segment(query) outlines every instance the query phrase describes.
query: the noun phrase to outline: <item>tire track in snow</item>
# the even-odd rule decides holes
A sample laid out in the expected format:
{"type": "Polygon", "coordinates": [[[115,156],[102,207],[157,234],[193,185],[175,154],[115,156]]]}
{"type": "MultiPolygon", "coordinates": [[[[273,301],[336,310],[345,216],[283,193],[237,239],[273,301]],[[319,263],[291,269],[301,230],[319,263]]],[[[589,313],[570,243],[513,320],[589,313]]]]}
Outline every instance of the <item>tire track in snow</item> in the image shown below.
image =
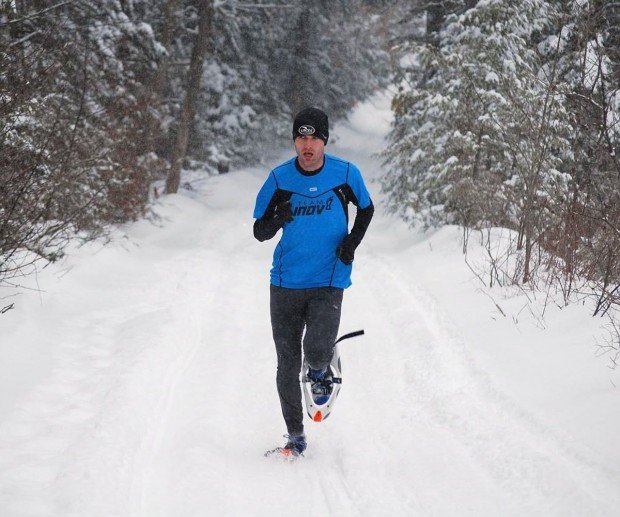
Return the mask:
{"type": "MultiPolygon", "coordinates": [[[[187,272],[184,287],[175,297],[175,315],[171,323],[171,328],[177,330],[190,326],[190,331],[179,335],[171,331],[170,342],[185,341],[181,355],[173,358],[163,378],[164,390],[154,412],[154,421],[141,448],[136,468],[136,477],[132,491],[132,515],[139,516],[168,515],[165,511],[165,504],[174,504],[177,492],[169,488],[180,484],[178,479],[168,479],[167,469],[170,458],[178,453],[174,448],[184,445],[175,442],[175,435],[182,430],[181,425],[187,421],[196,421],[205,410],[201,407],[197,408],[187,404],[183,395],[192,390],[188,387],[194,381],[201,388],[214,386],[221,374],[227,375],[227,369],[217,362],[218,343],[208,343],[209,337],[214,335],[216,325],[229,322],[224,314],[214,325],[213,313],[222,305],[228,285],[235,281],[235,260],[227,260],[227,256],[233,256],[244,247],[244,243],[236,241],[225,229],[230,222],[229,215],[236,207],[225,207],[204,227],[190,239],[191,255],[177,262],[176,267],[187,272]],[[213,242],[218,242],[218,251],[210,249],[213,242]],[[170,500],[161,501],[162,490],[170,500]]],[[[208,433],[204,437],[206,441],[211,438],[208,433]]],[[[198,203],[205,202],[197,198],[198,203]]],[[[171,508],[170,512],[179,511],[171,508]]]]}
{"type": "MultiPolygon", "coordinates": [[[[463,475],[470,461],[446,436],[445,431],[426,418],[426,409],[419,404],[419,383],[412,382],[410,372],[415,370],[424,378],[432,376],[434,371],[424,363],[425,350],[431,350],[434,339],[425,319],[409,302],[409,298],[400,296],[397,280],[383,274],[379,257],[371,255],[357,265],[356,278],[360,285],[354,289],[363,306],[349,306],[348,310],[362,314],[367,336],[357,352],[353,343],[346,362],[348,394],[352,400],[337,409],[338,417],[345,416],[348,433],[352,435],[353,447],[343,449],[343,469],[350,483],[359,495],[358,503],[367,514],[422,515],[466,514],[472,482],[484,490],[491,490],[493,485],[482,472],[468,472],[465,481],[463,475]]],[[[490,514],[501,509],[491,497],[477,508],[490,514]]]]}
{"type": "MultiPolygon", "coordinates": [[[[139,451],[154,450],[161,436],[166,403],[174,399],[174,377],[180,375],[196,348],[175,345],[183,322],[186,294],[177,292],[180,284],[188,283],[187,271],[178,270],[178,262],[192,268],[191,251],[168,254],[161,261],[155,256],[149,268],[143,269],[143,258],[138,250],[128,256],[122,272],[114,266],[100,271],[109,285],[102,285],[87,275],[84,299],[63,299],[49,307],[60,324],[47,339],[55,344],[54,367],[49,378],[44,380],[0,428],[0,507],[10,515],[20,516],[93,515],[128,515],[130,511],[140,512],[139,501],[148,485],[150,465],[139,451]],[[101,287],[108,288],[101,300],[88,295],[101,287]],[[169,391],[162,394],[160,375],[167,379],[169,391]]],[[[182,335],[191,337],[180,345],[194,345],[190,330],[182,335]]]]}
{"type": "Polygon", "coordinates": [[[273,465],[263,458],[262,453],[272,442],[262,444],[253,436],[255,428],[272,439],[280,435],[267,433],[270,427],[282,425],[275,387],[275,353],[270,333],[256,335],[256,327],[247,323],[261,322],[260,328],[268,330],[268,263],[254,256],[256,244],[251,238],[241,241],[225,230],[230,224],[243,224],[244,213],[223,211],[211,219],[212,230],[200,240],[206,243],[218,239],[218,252],[196,269],[195,281],[200,285],[207,270],[212,280],[208,288],[214,295],[195,302],[201,345],[186,363],[173,371],[165,383],[174,387],[167,390],[168,397],[161,410],[161,424],[148,441],[140,455],[153,461],[143,461],[138,469],[146,473],[136,484],[134,492],[134,515],[168,515],[172,513],[191,514],[205,508],[231,515],[260,514],[289,515],[293,508],[296,515],[358,515],[364,513],[356,509],[356,496],[351,491],[343,474],[329,457],[313,458],[314,447],[306,460],[295,465],[273,465]],[[260,293],[250,293],[247,288],[260,283],[260,293]],[[236,263],[235,257],[242,257],[243,267],[236,263]],[[220,267],[213,271],[210,266],[217,261],[220,267]],[[252,494],[262,494],[257,502],[252,494]],[[265,397],[263,387],[269,391],[269,397],[265,397]]]}
{"type": "Polygon", "coordinates": [[[424,319],[432,340],[424,346],[408,329],[406,312],[389,316],[393,323],[403,330],[402,340],[415,343],[414,354],[408,377],[416,393],[415,402],[422,407],[419,415],[448,430],[470,455],[477,468],[483,468],[496,482],[498,489],[516,513],[526,511],[533,515],[554,515],[554,508],[570,508],[578,515],[607,515],[613,504],[614,485],[612,479],[618,475],[588,459],[570,439],[536,421],[531,415],[494,389],[487,376],[476,368],[458,332],[430,294],[413,285],[403,285],[402,280],[407,275],[397,275],[395,266],[386,259],[373,256],[373,267],[379,270],[382,282],[381,291],[388,291],[400,302],[396,305],[409,308],[424,319]]]}
{"type": "MultiPolygon", "coordinates": [[[[213,216],[209,230],[194,243],[199,254],[213,242],[218,242],[218,251],[204,258],[194,268],[194,281],[199,287],[192,288],[192,292],[208,289],[211,296],[195,299],[193,304],[200,336],[196,352],[180,374],[172,376],[169,383],[174,383],[175,388],[167,405],[168,409],[161,417],[163,424],[156,445],[145,450],[145,456],[153,458],[152,464],[144,467],[149,473],[150,480],[144,486],[138,511],[143,515],[193,514],[203,507],[229,514],[245,514],[256,510],[256,502],[238,495],[242,493],[269,493],[263,472],[255,477],[250,475],[255,465],[244,463],[250,454],[265,467],[262,451],[252,450],[251,429],[259,426],[261,410],[254,402],[257,394],[252,392],[251,383],[256,370],[255,360],[262,364],[263,355],[272,356],[270,336],[265,336],[264,343],[256,343],[253,326],[246,323],[257,320],[247,313],[259,309],[247,289],[256,279],[253,266],[264,274],[264,289],[268,288],[264,265],[247,263],[247,247],[254,244],[250,230],[247,240],[239,240],[234,232],[227,232],[228,225],[243,224],[245,215],[233,206],[213,216]],[[266,350],[258,354],[257,346],[266,350]]],[[[274,501],[275,510],[283,501],[274,501]]],[[[259,308],[269,307],[262,302],[259,308]]]]}
{"type": "MultiPolygon", "coordinates": [[[[118,417],[122,415],[127,426],[140,426],[129,420],[122,405],[124,385],[130,374],[127,366],[120,358],[137,357],[143,353],[140,347],[130,350],[122,350],[115,339],[116,330],[139,320],[153,322],[161,318],[160,308],[128,306],[110,311],[98,311],[89,315],[86,321],[77,322],[68,319],[61,328],[61,344],[57,349],[58,363],[48,380],[36,388],[20,409],[2,428],[0,443],[3,468],[0,485],[5,487],[6,505],[1,505],[12,515],[83,515],[82,508],[90,506],[89,496],[96,495],[87,489],[94,480],[90,476],[97,473],[106,488],[117,485],[119,499],[102,504],[102,515],[107,509],[113,513],[125,500],[123,487],[117,484],[123,475],[125,458],[131,457],[135,443],[119,430],[118,417]],[[76,498],[73,492],[75,486],[84,486],[84,494],[76,498]],[[101,449],[107,449],[107,457],[101,457],[101,449]],[[120,441],[112,442],[111,436],[120,441]]],[[[142,415],[132,416],[138,420],[142,415]]]]}
{"type": "MultiPolygon", "coordinates": [[[[135,473],[132,479],[131,500],[131,514],[136,516],[149,515],[147,503],[152,480],[152,476],[170,424],[170,416],[177,401],[176,396],[177,389],[204,344],[199,311],[204,305],[215,299],[217,290],[206,291],[210,294],[203,298],[201,293],[205,286],[201,283],[193,283],[191,293],[185,292],[174,305],[176,306],[171,323],[177,329],[189,325],[189,330],[182,337],[175,333],[170,333],[171,342],[179,343],[180,339],[185,339],[185,348],[179,356],[178,352],[164,374],[162,383],[165,388],[153,413],[153,420],[137,454],[135,473]],[[195,299],[200,299],[200,305],[196,304],[195,299]],[[187,312],[191,314],[191,318],[187,318],[187,312]]],[[[202,266],[204,259],[200,258],[183,263],[184,267],[189,270],[202,266]]],[[[214,276],[219,277],[219,272],[214,276]]]]}

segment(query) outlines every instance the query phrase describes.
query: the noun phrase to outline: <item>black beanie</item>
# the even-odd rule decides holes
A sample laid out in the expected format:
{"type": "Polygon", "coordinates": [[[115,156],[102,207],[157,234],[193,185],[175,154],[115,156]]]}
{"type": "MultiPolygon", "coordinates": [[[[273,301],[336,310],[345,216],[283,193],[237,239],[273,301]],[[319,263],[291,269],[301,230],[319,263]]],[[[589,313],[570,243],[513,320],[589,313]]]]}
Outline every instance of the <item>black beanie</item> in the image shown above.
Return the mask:
{"type": "Polygon", "coordinates": [[[327,115],[322,111],[316,108],[305,108],[296,115],[293,126],[293,139],[299,136],[314,136],[320,138],[326,145],[329,138],[329,128],[327,115]]]}

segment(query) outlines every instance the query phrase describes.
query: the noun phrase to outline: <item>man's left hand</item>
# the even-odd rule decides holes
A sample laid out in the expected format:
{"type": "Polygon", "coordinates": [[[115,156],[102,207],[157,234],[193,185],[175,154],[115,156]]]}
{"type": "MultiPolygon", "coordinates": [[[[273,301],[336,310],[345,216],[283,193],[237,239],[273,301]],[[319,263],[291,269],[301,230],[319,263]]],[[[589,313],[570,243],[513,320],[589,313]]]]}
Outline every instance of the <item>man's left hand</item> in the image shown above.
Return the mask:
{"type": "Polygon", "coordinates": [[[337,258],[341,260],[345,265],[349,265],[353,262],[356,246],[348,234],[342,241],[338,247],[336,251],[337,258]]]}

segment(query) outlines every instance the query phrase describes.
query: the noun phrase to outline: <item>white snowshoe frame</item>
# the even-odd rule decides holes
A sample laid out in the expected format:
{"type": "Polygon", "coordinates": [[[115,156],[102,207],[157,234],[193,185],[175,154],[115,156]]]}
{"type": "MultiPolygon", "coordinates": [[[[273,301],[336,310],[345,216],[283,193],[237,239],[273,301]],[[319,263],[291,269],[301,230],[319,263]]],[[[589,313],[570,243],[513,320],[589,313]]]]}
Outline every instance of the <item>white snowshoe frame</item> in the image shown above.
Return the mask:
{"type": "Polygon", "coordinates": [[[341,377],[341,366],[338,345],[335,345],[332,360],[329,366],[331,371],[333,386],[331,394],[328,399],[324,404],[317,404],[314,400],[311,390],[311,385],[312,381],[308,378],[307,374],[309,367],[305,357],[303,363],[303,369],[302,386],[307,413],[313,421],[320,422],[324,420],[328,417],[332,410],[341,387],[342,378],[341,377]]]}
{"type": "Polygon", "coordinates": [[[331,371],[333,385],[332,392],[327,401],[322,404],[317,404],[314,399],[311,390],[311,381],[307,375],[309,366],[304,356],[302,370],[303,374],[302,379],[302,387],[307,413],[312,420],[316,422],[320,422],[326,419],[330,415],[342,385],[341,367],[341,363],[338,343],[343,340],[365,334],[363,330],[361,330],[344,335],[335,342],[332,359],[329,367],[331,371]]]}

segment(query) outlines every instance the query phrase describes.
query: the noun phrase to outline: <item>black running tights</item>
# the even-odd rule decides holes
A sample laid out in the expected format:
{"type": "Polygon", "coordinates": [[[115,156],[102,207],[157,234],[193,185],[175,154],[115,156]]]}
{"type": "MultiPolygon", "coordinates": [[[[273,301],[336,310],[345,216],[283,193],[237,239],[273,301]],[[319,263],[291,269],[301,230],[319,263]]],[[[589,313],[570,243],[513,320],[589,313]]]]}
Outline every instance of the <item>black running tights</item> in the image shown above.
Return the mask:
{"type": "Polygon", "coordinates": [[[302,351],[311,369],[321,369],[327,367],[331,361],[339,327],[343,294],[343,288],[325,287],[305,289],[291,289],[270,285],[270,307],[272,328],[278,362],[276,382],[283,415],[289,435],[299,435],[303,433],[303,414],[299,376],[302,362],[302,351]]]}

